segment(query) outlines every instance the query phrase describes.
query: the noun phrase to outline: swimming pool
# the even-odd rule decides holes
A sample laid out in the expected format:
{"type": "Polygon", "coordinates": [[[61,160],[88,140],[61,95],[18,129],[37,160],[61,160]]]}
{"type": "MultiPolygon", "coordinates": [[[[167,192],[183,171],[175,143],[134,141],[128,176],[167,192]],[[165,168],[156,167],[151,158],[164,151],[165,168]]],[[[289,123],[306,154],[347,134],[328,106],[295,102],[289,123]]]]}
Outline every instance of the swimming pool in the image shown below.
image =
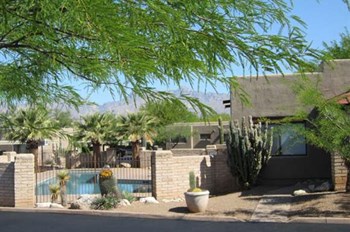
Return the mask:
{"type": "MultiPolygon", "coordinates": [[[[100,191],[98,181],[98,173],[88,172],[76,173],[72,172],[74,173],[70,173],[70,179],[67,183],[67,194],[73,194],[77,195],[84,194],[100,194],[100,191]]],[[[151,180],[118,180],[117,186],[121,192],[126,191],[130,193],[144,193],[151,192],[151,180]]],[[[40,183],[36,185],[36,195],[50,195],[49,185],[58,183],[57,177],[53,177],[40,183]]]]}

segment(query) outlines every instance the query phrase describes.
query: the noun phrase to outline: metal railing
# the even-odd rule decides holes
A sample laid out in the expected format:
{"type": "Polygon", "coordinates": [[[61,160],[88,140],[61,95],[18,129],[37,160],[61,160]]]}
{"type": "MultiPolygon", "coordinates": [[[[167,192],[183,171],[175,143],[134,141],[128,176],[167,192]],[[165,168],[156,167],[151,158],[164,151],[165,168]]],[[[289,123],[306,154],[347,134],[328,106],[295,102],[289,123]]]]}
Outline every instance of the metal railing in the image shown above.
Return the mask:
{"type": "Polygon", "coordinates": [[[96,159],[91,155],[87,155],[81,154],[76,156],[67,156],[65,162],[59,166],[51,165],[41,166],[38,173],[36,173],[36,184],[35,193],[37,202],[50,202],[51,198],[50,185],[58,184],[59,183],[57,175],[62,169],[68,169],[70,178],[67,184],[67,191],[66,189],[68,203],[76,200],[79,196],[84,194],[95,195],[100,195],[99,180],[98,176],[103,167],[107,165],[112,171],[114,176],[117,180],[117,187],[121,193],[126,192],[130,193],[135,197],[143,197],[152,196],[151,162],[151,158],[145,156],[135,160],[128,156],[126,157],[114,156],[112,160],[102,156],[100,159],[96,159]]]}

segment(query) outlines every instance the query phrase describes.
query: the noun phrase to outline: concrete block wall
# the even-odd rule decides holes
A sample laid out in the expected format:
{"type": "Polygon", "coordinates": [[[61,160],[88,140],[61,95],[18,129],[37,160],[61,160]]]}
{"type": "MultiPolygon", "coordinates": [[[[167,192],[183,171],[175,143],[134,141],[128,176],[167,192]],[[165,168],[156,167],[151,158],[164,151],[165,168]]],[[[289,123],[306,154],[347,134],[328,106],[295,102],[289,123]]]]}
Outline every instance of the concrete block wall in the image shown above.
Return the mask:
{"type": "Polygon", "coordinates": [[[15,200],[15,207],[33,207],[35,203],[35,185],[34,162],[34,154],[20,154],[15,157],[14,168],[14,180],[15,200]]]}
{"type": "Polygon", "coordinates": [[[349,173],[349,168],[346,164],[345,160],[338,154],[331,154],[331,165],[332,177],[332,181],[334,186],[334,190],[337,191],[344,192],[348,190],[350,190],[350,180],[348,179],[349,173]]]}
{"type": "Polygon", "coordinates": [[[34,187],[35,185],[34,162],[34,158],[33,154],[19,154],[15,155],[13,152],[10,154],[8,154],[8,162],[0,162],[0,206],[17,207],[33,207],[35,203],[35,191],[34,187]]]}
{"type": "Polygon", "coordinates": [[[4,162],[0,163],[0,206],[11,207],[15,206],[14,205],[14,162],[4,162]]]}
{"type": "Polygon", "coordinates": [[[228,193],[239,189],[236,178],[231,175],[227,162],[226,150],[216,150],[216,155],[211,156],[207,155],[187,156],[179,156],[178,153],[175,157],[171,151],[156,151],[152,153],[152,179],[153,195],[158,199],[165,199],[183,197],[183,193],[189,188],[189,172],[194,170],[197,180],[198,186],[204,189],[208,189],[211,194],[228,193]]]}

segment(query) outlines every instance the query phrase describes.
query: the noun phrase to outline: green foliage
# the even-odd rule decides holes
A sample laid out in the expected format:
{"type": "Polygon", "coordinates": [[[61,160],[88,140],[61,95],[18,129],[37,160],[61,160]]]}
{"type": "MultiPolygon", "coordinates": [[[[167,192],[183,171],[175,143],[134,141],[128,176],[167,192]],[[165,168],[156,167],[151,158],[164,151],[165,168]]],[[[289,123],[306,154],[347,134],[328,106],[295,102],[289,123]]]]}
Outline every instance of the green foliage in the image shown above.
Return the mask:
{"type": "Polygon", "coordinates": [[[81,121],[76,123],[74,126],[75,130],[74,136],[75,140],[81,142],[85,144],[89,143],[93,144],[100,145],[108,141],[110,137],[116,137],[115,127],[117,123],[116,119],[113,114],[107,113],[95,113],[85,116],[83,116],[81,121]]]}
{"type": "Polygon", "coordinates": [[[330,43],[331,44],[324,43],[324,46],[326,50],[325,52],[329,55],[334,59],[350,59],[350,35],[348,30],[344,31],[346,32],[340,34],[340,40],[339,42],[335,40],[330,43]]]}
{"type": "Polygon", "coordinates": [[[158,118],[149,115],[143,112],[139,112],[135,113],[130,113],[126,115],[122,115],[118,118],[118,122],[117,127],[119,135],[132,142],[135,142],[144,139],[149,142],[153,144],[153,138],[156,134],[155,128],[158,122],[158,118]]]}
{"type": "Polygon", "coordinates": [[[45,108],[41,107],[30,107],[32,108],[22,109],[16,110],[12,108],[9,112],[0,114],[0,123],[1,131],[5,138],[12,141],[19,141],[26,144],[28,149],[34,154],[35,164],[35,172],[38,172],[39,168],[38,159],[38,148],[41,141],[55,137],[65,137],[64,133],[60,129],[55,122],[50,116],[48,112],[45,108]]]}
{"type": "Polygon", "coordinates": [[[161,101],[149,102],[144,105],[141,109],[143,111],[147,114],[152,116],[158,118],[159,123],[159,127],[160,127],[180,122],[194,122],[199,121],[199,118],[196,113],[189,110],[188,107],[180,102],[176,102],[167,100],[163,100],[161,101]]]}
{"type": "Polygon", "coordinates": [[[31,108],[15,110],[13,109],[6,113],[0,114],[0,120],[2,131],[7,139],[14,141],[18,140],[24,143],[31,141],[36,141],[38,144],[40,140],[52,138],[55,136],[63,135],[59,130],[55,122],[50,116],[47,110],[43,108],[39,107],[34,107],[36,108],[31,108]]]}
{"type": "Polygon", "coordinates": [[[60,186],[57,184],[53,184],[49,185],[49,190],[51,194],[51,203],[57,202],[56,201],[58,198],[60,191],[60,186]]]}
{"type": "Polygon", "coordinates": [[[120,138],[117,133],[115,128],[117,124],[116,118],[110,113],[96,113],[85,116],[83,116],[81,121],[76,123],[74,126],[75,131],[73,135],[70,140],[72,146],[76,146],[82,148],[88,144],[91,143],[93,147],[93,155],[94,167],[98,167],[102,166],[101,159],[101,145],[105,143],[115,143],[120,138]]]}
{"type": "Polygon", "coordinates": [[[167,142],[172,143],[174,147],[175,146],[179,143],[181,139],[186,138],[188,138],[196,132],[191,132],[191,127],[187,125],[179,124],[172,124],[174,125],[170,125],[163,127],[161,127],[157,129],[157,134],[154,139],[154,144],[155,144],[161,147],[165,148],[167,142]]]}
{"type": "Polygon", "coordinates": [[[349,135],[350,127],[349,106],[339,104],[337,101],[342,98],[337,97],[333,99],[326,99],[318,89],[317,86],[317,82],[313,82],[312,80],[305,78],[301,78],[298,82],[294,89],[296,92],[300,102],[309,108],[314,108],[313,114],[309,114],[305,111],[301,111],[294,117],[289,120],[299,119],[300,120],[305,120],[308,124],[306,130],[301,132],[305,137],[308,143],[312,144],[325,150],[332,153],[338,153],[345,159],[350,160],[350,150],[349,135]]]}
{"type": "Polygon", "coordinates": [[[261,123],[254,124],[251,116],[250,116],[247,123],[244,117],[242,120],[242,125],[240,128],[237,121],[234,124],[230,123],[230,128],[229,139],[226,141],[227,145],[229,159],[228,159],[231,172],[234,176],[238,176],[241,186],[245,188],[249,188],[256,183],[256,181],[261,170],[266,164],[271,156],[271,154],[273,139],[272,130],[268,128],[267,121],[263,127],[261,123]]]}
{"type": "Polygon", "coordinates": [[[52,114],[54,119],[58,125],[56,125],[60,128],[69,128],[73,126],[73,122],[74,122],[72,117],[70,113],[71,112],[65,111],[54,110],[52,114]]]}
{"type": "Polygon", "coordinates": [[[115,197],[115,195],[107,195],[102,197],[101,197],[94,200],[91,205],[90,207],[93,209],[98,210],[108,210],[117,207],[119,202],[118,198],[115,197]]]}
{"type": "Polygon", "coordinates": [[[260,72],[282,72],[283,66],[294,69],[304,65],[307,57],[317,57],[317,53],[308,46],[301,28],[305,24],[296,16],[292,15],[292,2],[279,0],[238,0],[223,1],[215,0],[187,1],[107,1],[69,0],[65,1],[37,0],[16,1],[4,0],[0,5],[0,102],[8,102],[23,101],[39,103],[44,102],[64,102],[77,105],[83,102],[71,83],[78,82],[92,91],[102,88],[127,99],[128,94],[135,94],[148,101],[156,99],[167,99],[187,101],[205,114],[206,108],[196,99],[183,95],[178,98],[166,92],[158,92],[152,87],[155,81],[165,85],[174,84],[180,87],[184,80],[193,86],[198,83],[205,83],[214,87],[218,81],[239,90],[236,79],[224,77],[227,72],[235,73],[237,67],[260,72]],[[281,31],[275,32],[279,26],[281,31]]]}
{"type": "Polygon", "coordinates": [[[117,126],[118,134],[126,140],[130,141],[132,146],[133,165],[134,167],[139,165],[138,160],[140,149],[140,145],[141,138],[146,146],[146,142],[148,142],[152,145],[153,143],[153,139],[156,135],[156,129],[158,122],[158,118],[151,116],[144,112],[141,111],[136,113],[130,113],[126,115],[122,115],[118,118],[118,122],[117,126]]]}
{"type": "Polygon", "coordinates": [[[123,191],[122,193],[123,199],[125,199],[129,201],[131,203],[137,200],[136,199],[133,195],[131,195],[133,194],[126,191],[123,191]]]}
{"type": "Polygon", "coordinates": [[[66,206],[67,204],[67,196],[66,192],[67,182],[68,182],[70,178],[69,171],[67,170],[62,170],[57,173],[57,178],[59,182],[60,189],[60,193],[61,201],[62,206],[66,206]]]}

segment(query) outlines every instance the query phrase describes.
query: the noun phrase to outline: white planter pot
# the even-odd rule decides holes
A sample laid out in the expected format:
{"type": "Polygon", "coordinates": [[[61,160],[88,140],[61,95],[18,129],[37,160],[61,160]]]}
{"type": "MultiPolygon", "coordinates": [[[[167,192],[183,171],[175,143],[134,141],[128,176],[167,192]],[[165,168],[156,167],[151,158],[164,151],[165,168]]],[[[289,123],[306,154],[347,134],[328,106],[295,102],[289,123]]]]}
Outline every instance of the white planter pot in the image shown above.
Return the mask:
{"type": "Polygon", "coordinates": [[[209,191],[207,190],[200,192],[186,192],[184,193],[187,206],[190,212],[196,213],[205,211],[207,207],[209,199],[209,191]]]}

